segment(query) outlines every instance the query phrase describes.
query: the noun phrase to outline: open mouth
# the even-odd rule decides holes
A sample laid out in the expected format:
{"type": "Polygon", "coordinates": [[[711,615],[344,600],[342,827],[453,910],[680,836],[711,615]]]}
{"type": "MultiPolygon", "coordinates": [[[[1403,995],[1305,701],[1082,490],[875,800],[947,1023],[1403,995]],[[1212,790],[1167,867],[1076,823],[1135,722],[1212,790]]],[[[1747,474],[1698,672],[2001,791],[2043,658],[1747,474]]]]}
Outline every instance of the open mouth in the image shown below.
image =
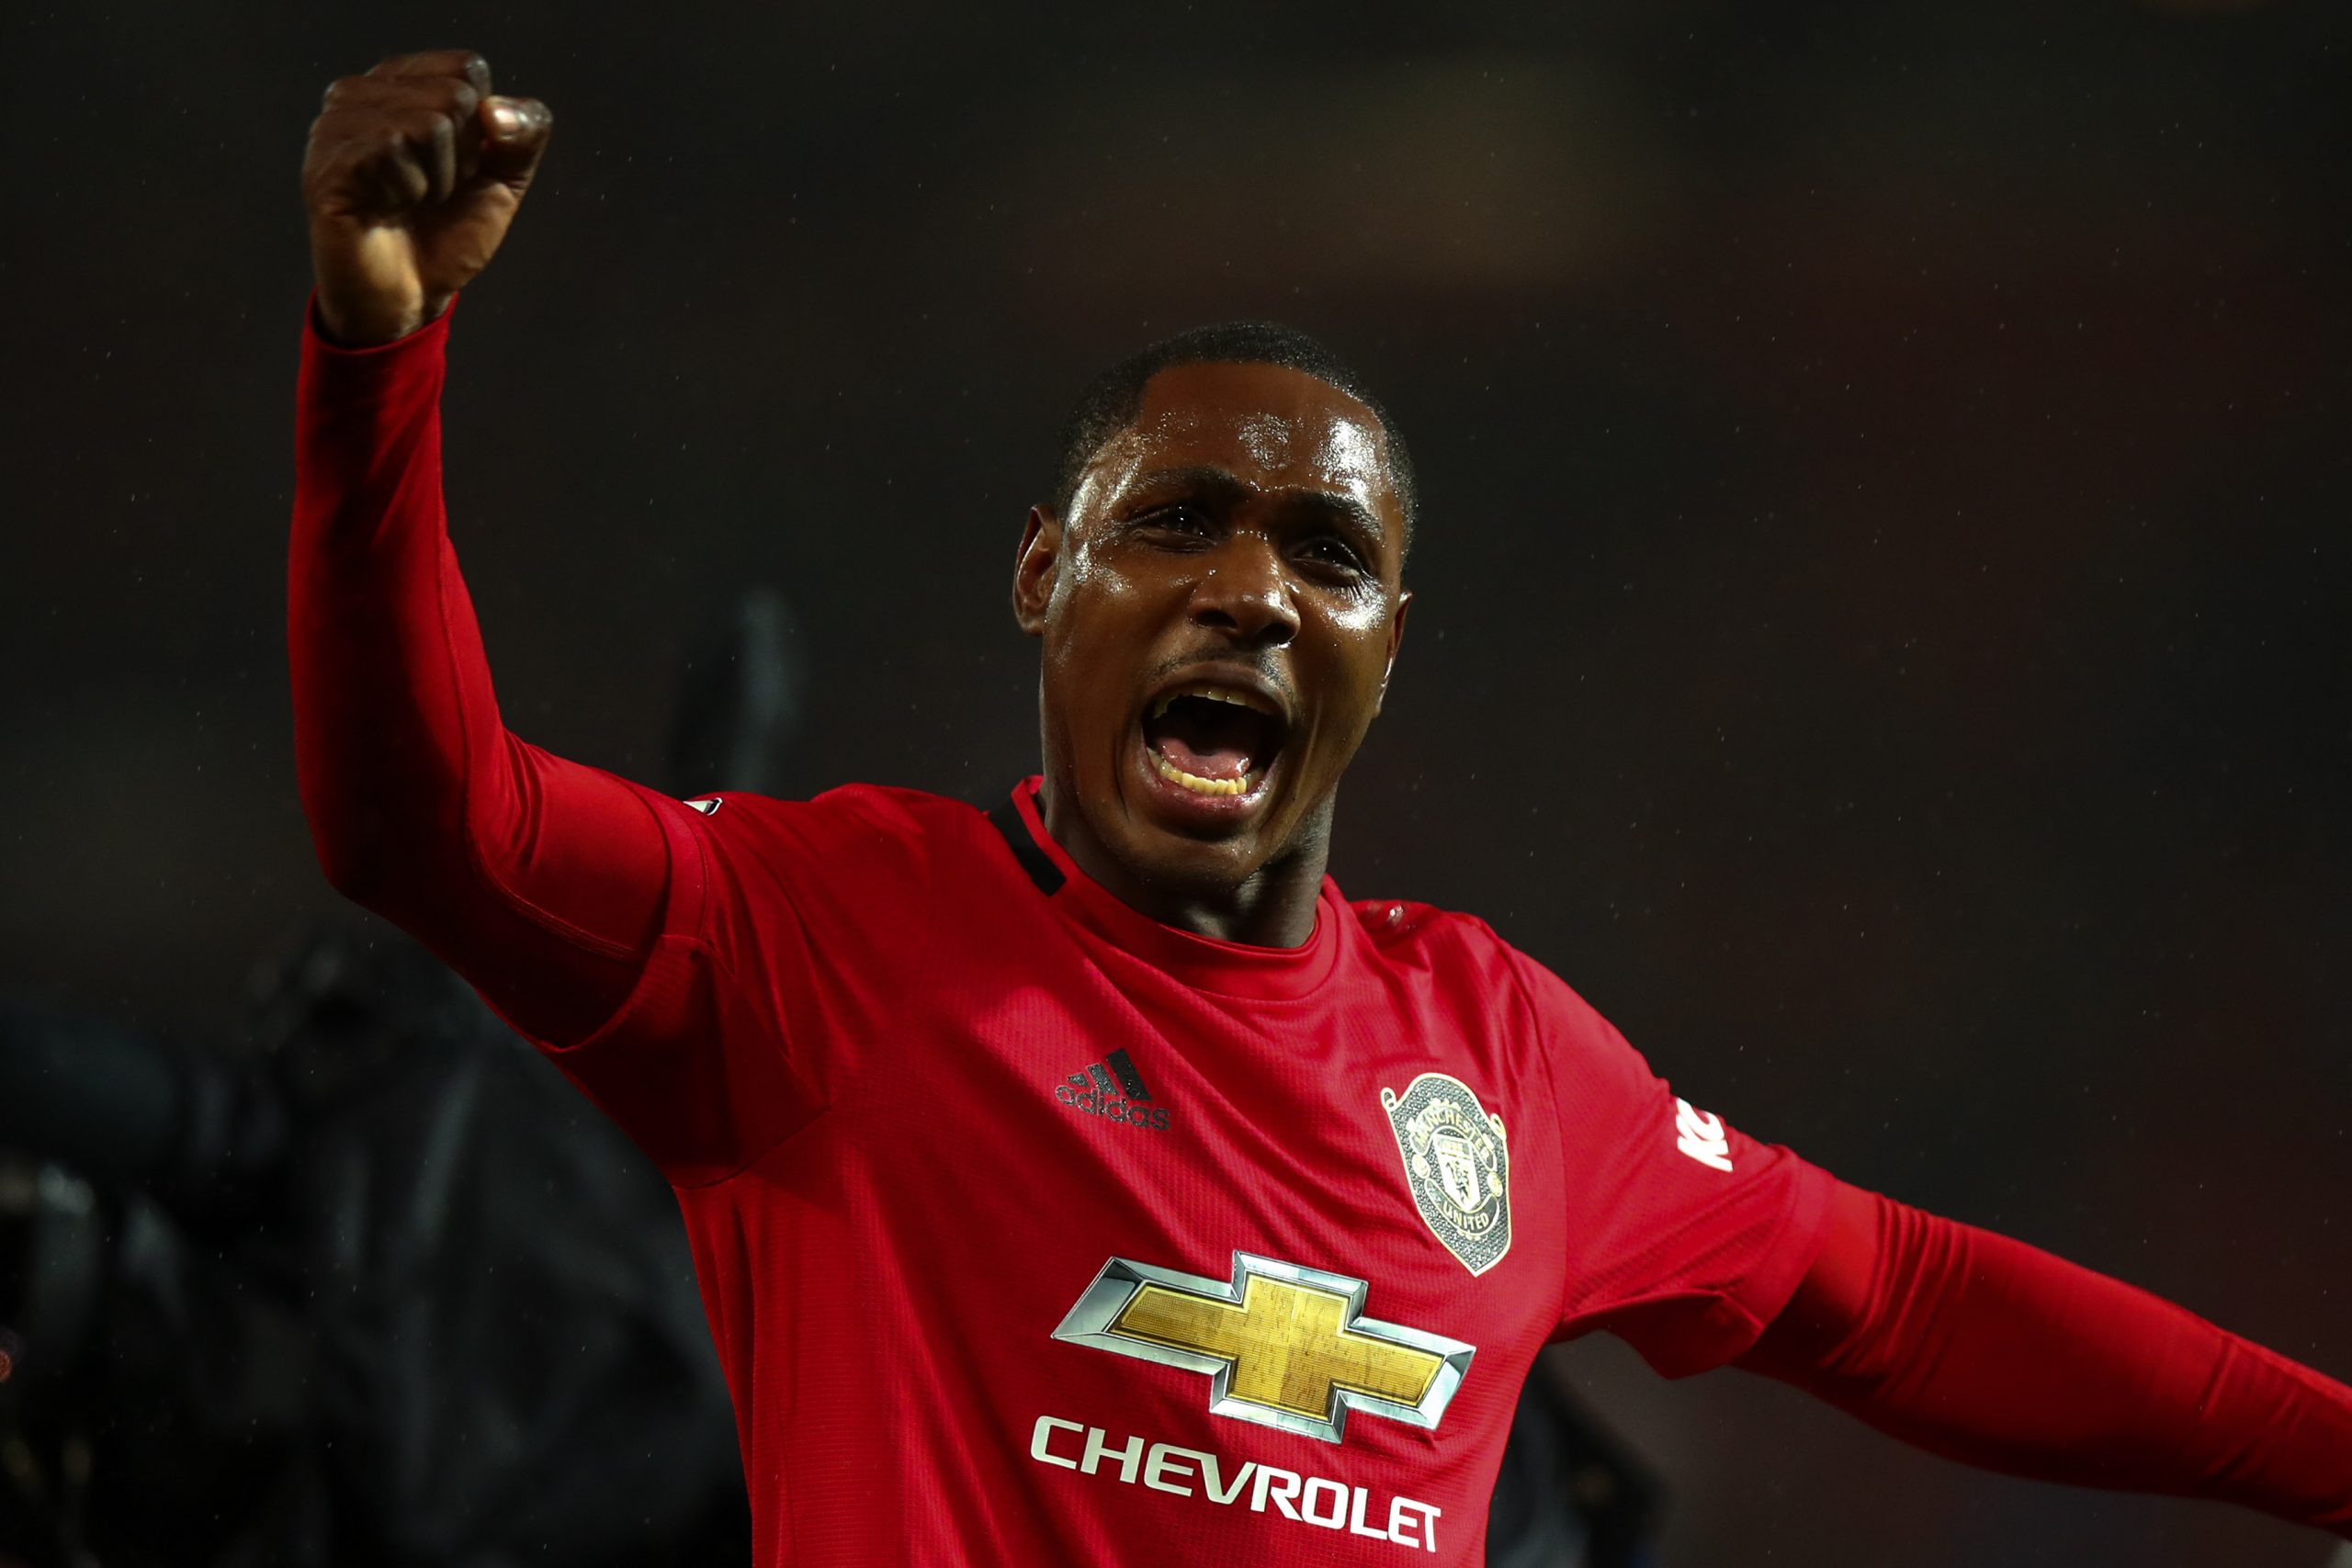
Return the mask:
{"type": "Polygon", "coordinates": [[[1148,761],[1159,778],[1188,793],[1210,800],[1248,796],[1261,784],[1282,747],[1287,725],[1270,699],[1258,693],[1208,682],[1181,685],[1159,695],[1147,707],[1141,725],[1148,761]]]}

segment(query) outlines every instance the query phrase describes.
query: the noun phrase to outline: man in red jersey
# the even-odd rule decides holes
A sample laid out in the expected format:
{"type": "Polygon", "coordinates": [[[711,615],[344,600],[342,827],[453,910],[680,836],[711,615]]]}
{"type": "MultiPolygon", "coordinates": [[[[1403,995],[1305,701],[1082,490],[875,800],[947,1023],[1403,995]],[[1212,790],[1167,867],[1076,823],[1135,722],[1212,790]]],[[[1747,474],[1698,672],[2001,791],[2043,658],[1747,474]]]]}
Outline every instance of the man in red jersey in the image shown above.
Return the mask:
{"type": "Polygon", "coordinates": [[[428,942],[633,1135],[674,1186],[732,1390],[762,1563],[1472,1562],[1518,1388],[1544,1343],[1606,1327],[1671,1375],[1736,1362],[1811,1389],[1887,1431],[1964,1461],[2052,1479],[2231,1499],[2352,1538],[2352,1391],[2142,1292],[2024,1247],[1860,1190],[1676,1098],[1580,997],[1475,919],[1409,904],[1345,902],[1324,872],[1338,781],[1378,708],[1405,626],[1410,472],[1392,422],[1327,350],[1281,328],[1216,328],[1153,345],[1088,392],[1052,503],[1031,512],[1012,583],[1015,617],[1040,642],[1043,771],[989,812],[916,792],[852,785],[801,803],[729,794],[683,802],[536,749],[503,728],[442,512],[438,402],[451,303],[501,243],[549,136],[542,105],[496,96],[479,56],[446,51],[395,58],[330,89],[303,170],[317,285],[303,339],[289,629],[302,799],[331,881],[428,942]]]}

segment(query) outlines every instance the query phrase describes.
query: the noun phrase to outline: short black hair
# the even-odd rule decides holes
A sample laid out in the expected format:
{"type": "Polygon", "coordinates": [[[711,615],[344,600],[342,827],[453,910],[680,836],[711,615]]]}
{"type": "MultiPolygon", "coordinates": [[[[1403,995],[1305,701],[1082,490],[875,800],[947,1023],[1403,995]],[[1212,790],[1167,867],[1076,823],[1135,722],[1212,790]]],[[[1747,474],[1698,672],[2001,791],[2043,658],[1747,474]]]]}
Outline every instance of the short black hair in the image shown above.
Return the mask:
{"type": "Polygon", "coordinates": [[[1049,504],[1057,517],[1067,518],[1087,467],[1102,446],[1135,421],[1147,383],[1162,369],[1188,364],[1269,364],[1303,371],[1357,399],[1377,416],[1384,434],[1385,459],[1405,525],[1405,545],[1409,548],[1418,512],[1418,491],[1412,461],[1394,417],[1363,379],[1323,342],[1297,329],[1270,321],[1237,321],[1195,328],[1148,344],[1102,372],[1087,387],[1063,430],[1059,465],[1049,504]]]}

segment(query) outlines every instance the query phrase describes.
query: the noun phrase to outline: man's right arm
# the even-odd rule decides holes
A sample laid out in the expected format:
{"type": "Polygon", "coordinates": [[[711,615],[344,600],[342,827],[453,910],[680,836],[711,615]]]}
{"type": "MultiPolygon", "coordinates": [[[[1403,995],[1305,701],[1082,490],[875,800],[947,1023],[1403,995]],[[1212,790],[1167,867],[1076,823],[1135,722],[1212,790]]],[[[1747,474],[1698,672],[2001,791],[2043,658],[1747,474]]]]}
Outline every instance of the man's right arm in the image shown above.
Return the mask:
{"type": "Polygon", "coordinates": [[[487,64],[467,51],[399,57],[335,85],[311,133],[303,175],[317,287],[304,330],[298,413],[297,480],[289,568],[289,646],[300,792],[322,864],[334,887],[418,936],[528,1035],[560,1046],[590,1034],[627,997],[660,934],[670,857],[650,794],[610,774],[552,756],[511,734],[501,720],[475,617],[447,536],[441,485],[439,401],[449,304],[494,252],[545,148],[549,118],[534,101],[492,97],[487,64]]]}

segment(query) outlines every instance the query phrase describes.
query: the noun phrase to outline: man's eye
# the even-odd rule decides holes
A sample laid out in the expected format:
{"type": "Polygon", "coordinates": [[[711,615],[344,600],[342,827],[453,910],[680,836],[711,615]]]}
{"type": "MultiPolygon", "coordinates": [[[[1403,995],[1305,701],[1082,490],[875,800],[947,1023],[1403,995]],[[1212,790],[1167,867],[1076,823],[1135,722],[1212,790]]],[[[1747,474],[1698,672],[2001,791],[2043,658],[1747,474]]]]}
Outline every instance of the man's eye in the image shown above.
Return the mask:
{"type": "Polygon", "coordinates": [[[1185,506],[1170,506],[1153,510],[1136,520],[1137,526],[1191,535],[1206,533],[1208,526],[1207,519],[1195,509],[1185,506]]]}
{"type": "Polygon", "coordinates": [[[1341,538],[1328,536],[1308,542],[1305,551],[1312,559],[1360,572],[1367,569],[1354,547],[1341,538]]]}

